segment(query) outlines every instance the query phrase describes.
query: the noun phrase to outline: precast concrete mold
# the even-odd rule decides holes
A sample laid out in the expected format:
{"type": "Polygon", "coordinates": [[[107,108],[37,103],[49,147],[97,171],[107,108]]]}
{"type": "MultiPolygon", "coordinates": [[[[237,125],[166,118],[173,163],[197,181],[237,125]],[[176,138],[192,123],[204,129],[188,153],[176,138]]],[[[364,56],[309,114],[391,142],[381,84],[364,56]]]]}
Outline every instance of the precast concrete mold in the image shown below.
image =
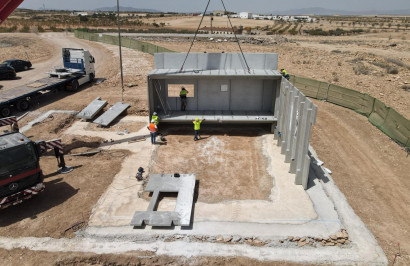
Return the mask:
{"type": "Polygon", "coordinates": [[[120,102],[117,102],[116,104],[111,107],[104,113],[95,120],[92,122],[99,124],[103,126],[107,126],[122,113],[131,106],[128,104],[124,104],[120,102]]]}
{"type": "Polygon", "coordinates": [[[107,104],[107,101],[102,101],[100,97],[98,97],[94,100],[85,108],[79,113],[77,115],[78,118],[87,119],[85,120],[90,120],[94,118],[107,104]]]}
{"type": "Polygon", "coordinates": [[[192,174],[153,174],[150,178],[145,190],[147,192],[152,192],[153,194],[147,210],[143,212],[139,211],[135,212],[131,222],[131,226],[141,226],[144,224],[152,226],[172,226],[172,224],[180,226],[188,226],[190,225],[196,179],[196,175],[192,174]],[[155,208],[158,203],[160,193],[164,193],[165,192],[177,192],[178,194],[174,211],[156,211],[155,208]]]}

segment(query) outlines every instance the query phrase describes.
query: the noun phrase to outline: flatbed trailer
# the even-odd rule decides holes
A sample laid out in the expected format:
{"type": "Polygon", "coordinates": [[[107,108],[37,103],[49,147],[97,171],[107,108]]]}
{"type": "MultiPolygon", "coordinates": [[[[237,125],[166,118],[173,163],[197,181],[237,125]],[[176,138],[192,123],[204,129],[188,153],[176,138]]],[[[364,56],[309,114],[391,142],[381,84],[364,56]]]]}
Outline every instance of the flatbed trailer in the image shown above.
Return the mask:
{"type": "Polygon", "coordinates": [[[76,74],[76,75],[64,79],[60,79],[57,77],[49,77],[40,79],[33,82],[29,84],[24,85],[4,91],[0,91],[0,112],[1,116],[6,117],[10,116],[12,112],[12,107],[16,108],[20,111],[25,111],[29,109],[30,105],[30,100],[45,93],[61,89],[71,88],[72,91],[75,91],[79,85],[78,80],[84,77],[84,74],[76,74]]]}
{"type": "Polygon", "coordinates": [[[21,86],[2,91],[0,91],[0,117],[10,117],[14,106],[18,111],[25,111],[29,109],[31,100],[36,97],[48,92],[65,89],[74,92],[78,90],[80,86],[93,80],[95,76],[94,64],[95,60],[87,50],[68,48],[63,48],[63,67],[55,67],[53,71],[47,72],[48,76],[21,86]]]}

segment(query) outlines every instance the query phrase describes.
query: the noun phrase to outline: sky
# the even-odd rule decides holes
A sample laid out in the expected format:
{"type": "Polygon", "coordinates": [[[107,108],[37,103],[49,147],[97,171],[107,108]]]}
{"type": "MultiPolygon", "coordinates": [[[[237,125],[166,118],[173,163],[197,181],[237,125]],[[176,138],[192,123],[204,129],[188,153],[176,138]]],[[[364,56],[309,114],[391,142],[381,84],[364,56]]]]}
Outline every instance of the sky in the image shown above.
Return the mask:
{"type": "MultiPolygon", "coordinates": [[[[223,0],[228,11],[239,12],[245,11],[255,13],[275,13],[275,11],[282,11],[294,9],[317,7],[350,11],[383,10],[393,10],[410,9],[410,0],[316,0],[239,0],[223,0]]],[[[154,9],[165,12],[202,12],[205,8],[208,0],[152,0],[148,1],[126,0],[120,0],[120,5],[122,6],[146,9],[154,9]]],[[[109,7],[116,6],[117,0],[25,0],[19,7],[23,8],[38,9],[42,8],[44,3],[46,9],[88,10],[91,10],[102,7],[109,7]]],[[[218,10],[224,10],[220,0],[212,0],[208,9],[209,11],[218,10]]]]}

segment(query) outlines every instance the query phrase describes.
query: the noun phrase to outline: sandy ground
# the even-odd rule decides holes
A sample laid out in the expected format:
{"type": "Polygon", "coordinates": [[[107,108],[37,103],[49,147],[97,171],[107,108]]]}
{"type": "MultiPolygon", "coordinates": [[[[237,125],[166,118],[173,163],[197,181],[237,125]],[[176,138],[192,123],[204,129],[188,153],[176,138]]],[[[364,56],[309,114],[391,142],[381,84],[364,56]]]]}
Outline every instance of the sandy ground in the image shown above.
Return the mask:
{"type": "MultiPolygon", "coordinates": [[[[79,222],[85,223],[74,228],[76,231],[87,224],[92,208],[120,169],[120,163],[128,153],[124,151],[113,151],[96,154],[91,157],[79,157],[65,156],[66,164],[75,168],[72,173],[64,174],[57,174],[58,165],[53,153],[49,152],[41,158],[40,163],[45,179],[46,190],[34,198],[24,202],[19,205],[2,210],[2,214],[0,218],[0,235],[11,237],[27,236],[44,237],[70,237],[74,235],[72,230],[64,231],[79,222]]],[[[63,130],[71,124],[73,117],[68,115],[54,115],[27,131],[25,135],[35,140],[41,139],[46,140],[54,139],[60,136],[63,130]]],[[[66,153],[77,153],[79,147],[87,147],[91,150],[101,142],[99,138],[81,137],[66,137],[62,138],[66,153]]]]}
{"type": "MultiPolygon", "coordinates": [[[[407,192],[409,187],[409,160],[404,151],[374,127],[363,117],[351,111],[326,103],[318,102],[319,108],[318,120],[312,135],[312,144],[327,167],[332,170],[334,179],[356,212],[369,227],[380,243],[391,263],[397,250],[397,242],[400,242],[404,265],[410,264],[409,253],[409,197],[407,192]]],[[[63,187],[64,193],[58,193],[56,189],[49,189],[37,198],[4,212],[11,215],[5,219],[1,217],[0,236],[51,236],[60,237],[63,230],[87,216],[87,211],[80,211],[73,207],[78,202],[92,206],[92,201],[96,200],[110,182],[110,177],[103,179],[93,173],[94,168],[105,167],[115,170],[119,163],[108,155],[102,154],[97,157],[73,159],[67,163],[73,166],[83,165],[67,176],[51,176],[46,179],[48,188],[63,187]],[[64,220],[61,208],[68,208],[69,219],[64,220]],[[99,184],[90,188],[89,183],[99,184]],[[87,166],[98,165],[92,168],[87,166]]],[[[352,51],[345,54],[333,53],[320,48],[305,48],[302,43],[291,43],[268,47],[264,46],[244,45],[244,50],[250,52],[280,52],[280,66],[285,66],[290,73],[327,81],[335,71],[339,76],[338,84],[370,93],[391,105],[403,114],[409,114],[409,92],[400,91],[401,85],[409,75],[409,71],[399,67],[399,75],[362,75],[358,76],[353,73],[351,60],[362,55],[352,51]],[[303,64],[303,60],[311,62],[303,64]],[[339,59],[343,63],[338,66],[339,59]]],[[[101,96],[112,104],[121,99],[121,91],[119,78],[117,50],[115,46],[103,45],[57,35],[62,44],[65,39],[98,50],[97,62],[103,62],[96,76],[107,78],[106,82],[97,86],[87,87],[75,94],[53,95],[41,102],[27,118],[27,122],[41,112],[52,109],[73,109],[79,111],[97,96],[101,96]]],[[[128,112],[146,114],[146,75],[153,67],[152,56],[129,50],[124,60],[130,69],[125,78],[126,83],[136,83],[134,87],[125,89],[124,97],[132,106],[128,112]]],[[[0,251],[0,256],[7,259],[6,265],[14,264],[16,258],[32,263],[33,256],[52,262],[60,258],[73,259],[67,254],[44,254],[40,252],[13,250],[15,251],[0,251]]],[[[226,44],[205,43],[200,46],[194,44],[195,51],[237,51],[237,47],[230,43],[226,44]]],[[[408,41],[403,41],[401,48],[390,48],[385,45],[390,42],[386,39],[380,41],[379,47],[397,50],[404,60],[408,60],[408,41]]],[[[42,162],[45,173],[52,174],[57,168],[55,159],[43,157],[42,162]]],[[[186,51],[187,43],[162,43],[160,44],[174,50],[186,51]]],[[[225,258],[213,261],[219,265],[243,263],[225,258]]],[[[370,61],[368,53],[373,51],[370,47],[364,59],[370,61]]],[[[345,44],[349,48],[358,44],[345,44]]],[[[191,140],[191,136],[180,136],[191,140]]],[[[89,262],[87,258],[78,258],[85,261],[89,262]]],[[[94,261],[103,264],[99,259],[94,261]]]]}
{"type": "Polygon", "coordinates": [[[259,136],[270,132],[262,128],[253,128],[233,129],[229,127],[223,128],[207,125],[205,120],[201,127],[201,140],[193,141],[193,128],[187,127],[176,131],[171,128],[165,129],[166,135],[172,135],[168,138],[167,145],[161,145],[157,151],[157,157],[151,173],[195,173],[200,186],[198,198],[199,202],[214,203],[229,200],[268,200],[272,187],[272,178],[267,171],[267,159],[260,149],[262,140],[259,136]]]}
{"type": "Polygon", "coordinates": [[[70,252],[64,253],[53,253],[18,249],[11,251],[0,249],[0,259],[3,266],[16,265],[28,266],[31,265],[54,265],[58,266],[85,265],[107,265],[118,266],[125,265],[129,266],[158,265],[167,265],[171,266],[184,265],[217,265],[222,266],[226,265],[255,266],[266,266],[271,265],[284,266],[301,265],[301,264],[281,262],[263,262],[251,259],[239,257],[194,257],[190,258],[162,256],[154,256],[149,252],[135,252],[124,254],[119,254],[99,255],[83,253],[74,253],[70,252]]]}
{"type": "Polygon", "coordinates": [[[408,265],[410,261],[410,237],[409,224],[410,214],[409,210],[410,202],[410,181],[409,177],[410,169],[410,157],[391,140],[375,127],[370,124],[364,116],[360,116],[350,110],[324,102],[315,101],[318,106],[318,112],[317,123],[313,129],[311,144],[316,150],[320,158],[325,161],[325,165],[333,172],[332,176],[336,184],[345,195],[354,210],[373,233],[391,263],[399,249],[398,243],[400,243],[403,265],[408,265]]]}

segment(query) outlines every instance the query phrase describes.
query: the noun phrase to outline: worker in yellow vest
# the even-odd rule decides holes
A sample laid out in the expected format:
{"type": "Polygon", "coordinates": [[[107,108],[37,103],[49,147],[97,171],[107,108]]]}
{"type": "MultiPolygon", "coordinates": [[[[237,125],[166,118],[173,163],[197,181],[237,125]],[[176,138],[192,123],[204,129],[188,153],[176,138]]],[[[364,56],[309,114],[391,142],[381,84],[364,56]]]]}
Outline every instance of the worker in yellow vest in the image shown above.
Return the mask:
{"type": "Polygon", "coordinates": [[[181,111],[185,111],[186,110],[187,102],[187,95],[189,92],[183,87],[181,87],[180,95],[181,103],[181,111]]]}
{"type": "Polygon", "coordinates": [[[200,139],[202,137],[199,134],[200,129],[200,125],[204,120],[205,122],[205,119],[201,120],[198,119],[200,118],[195,118],[197,119],[193,120],[194,128],[194,141],[196,141],[200,139]]]}
{"type": "Polygon", "coordinates": [[[288,81],[290,78],[290,76],[285,69],[282,68],[281,71],[282,76],[286,78],[288,81]]]}
{"type": "Polygon", "coordinates": [[[153,144],[156,144],[156,135],[158,130],[156,125],[155,124],[155,120],[153,119],[152,118],[151,122],[148,127],[147,127],[150,132],[151,139],[151,143],[153,144]]]}
{"type": "Polygon", "coordinates": [[[158,128],[159,123],[158,118],[158,116],[156,112],[154,112],[151,118],[151,119],[155,121],[154,123],[158,128]]]}

